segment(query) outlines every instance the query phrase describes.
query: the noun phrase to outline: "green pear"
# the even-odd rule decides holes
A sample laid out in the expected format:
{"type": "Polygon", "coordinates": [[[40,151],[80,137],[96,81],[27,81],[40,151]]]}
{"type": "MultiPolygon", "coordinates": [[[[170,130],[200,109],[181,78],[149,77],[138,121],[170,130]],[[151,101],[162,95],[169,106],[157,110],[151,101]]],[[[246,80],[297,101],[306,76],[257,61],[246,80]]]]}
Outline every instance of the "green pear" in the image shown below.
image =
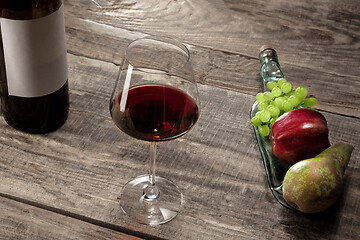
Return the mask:
{"type": "Polygon", "coordinates": [[[340,197],[342,190],[343,175],[347,166],[354,147],[352,145],[345,143],[338,143],[329,147],[315,157],[297,162],[288,169],[283,181],[283,196],[286,202],[293,207],[298,210],[305,213],[315,213],[324,210],[332,205],[340,197]]]}

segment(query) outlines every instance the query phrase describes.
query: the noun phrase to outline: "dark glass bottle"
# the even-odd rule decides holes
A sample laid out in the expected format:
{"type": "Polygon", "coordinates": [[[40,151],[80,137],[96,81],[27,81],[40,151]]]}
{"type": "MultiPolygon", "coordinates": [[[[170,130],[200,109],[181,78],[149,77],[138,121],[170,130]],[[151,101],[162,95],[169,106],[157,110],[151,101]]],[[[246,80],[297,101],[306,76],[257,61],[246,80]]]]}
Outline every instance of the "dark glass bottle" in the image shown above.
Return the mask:
{"type": "Polygon", "coordinates": [[[63,125],[67,119],[69,107],[68,80],[65,37],[65,32],[62,0],[1,0],[0,5],[0,84],[1,108],[4,118],[9,125],[21,131],[32,133],[44,133],[54,131],[63,125]]]}
{"type": "Polygon", "coordinates": [[[277,53],[276,52],[273,48],[269,47],[264,47],[260,50],[259,57],[261,65],[260,74],[263,84],[263,91],[264,91],[268,90],[266,86],[267,83],[271,81],[275,81],[283,78],[286,79],[286,78],[282,70],[278,61],[277,53]]]}

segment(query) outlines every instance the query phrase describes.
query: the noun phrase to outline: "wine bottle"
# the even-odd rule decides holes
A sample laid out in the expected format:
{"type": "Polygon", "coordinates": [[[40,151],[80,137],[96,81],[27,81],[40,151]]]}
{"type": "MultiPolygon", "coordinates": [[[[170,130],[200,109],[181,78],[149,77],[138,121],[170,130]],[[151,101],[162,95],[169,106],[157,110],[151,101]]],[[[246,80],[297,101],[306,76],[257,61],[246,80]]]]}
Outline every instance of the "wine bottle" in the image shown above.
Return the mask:
{"type": "Polygon", "coordinates": [[[54,131],[63,125],[67,121],[69,107],[68,79],[63,6],[62,0],[0,0],[0,84],[1,108],[5,121],[14,128],[28,133],[44,133],[54,131]]]}

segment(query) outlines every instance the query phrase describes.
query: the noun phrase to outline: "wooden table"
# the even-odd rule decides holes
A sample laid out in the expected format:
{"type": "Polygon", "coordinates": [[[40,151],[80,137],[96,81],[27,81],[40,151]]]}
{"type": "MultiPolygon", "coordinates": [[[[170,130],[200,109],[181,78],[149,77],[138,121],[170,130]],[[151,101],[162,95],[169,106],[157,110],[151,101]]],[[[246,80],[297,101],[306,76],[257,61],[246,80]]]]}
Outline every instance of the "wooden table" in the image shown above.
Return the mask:
{"type": "Polygon", "coordinates": [[[64,126],[55,132],[42,135],[32,135],[15,131],[0,118],[0,239],[232,239],[360,239],[360,58],[360,3],[356,0],[317,0],[313,1],[265,0],[244,1],[238,0],[122,0],[65,0],[65,12],[71,108],[69,118],[64,126]],[[183,41],[190,49],[201,99],[202,114],[195,128],[182,138],[159,144],[158,174],[175,181],[183,191],[185,202],[181,214],[169,223],[156,227],[144,226],[134,222],[121,212],[118,201],[120,190],[127,181],[147,171],[148,144],[132,139],[119,131],[109,116],[108,101],[125,47],[131,40],[151,34],[165,34],[183,41]],[[261,91],[258,54],[261,45],[272,45],[278,52],[280,63],[289,81],[306,87],[318,100],[317,108],[327,117],[331,143],[343,141],[356,146],[345,174],[344,191],[339,201],[325,213],[308,215],[286,209],[276,201],[268,187],[262,161],[249,119],[249,113],[257,92],[261,91]]]}

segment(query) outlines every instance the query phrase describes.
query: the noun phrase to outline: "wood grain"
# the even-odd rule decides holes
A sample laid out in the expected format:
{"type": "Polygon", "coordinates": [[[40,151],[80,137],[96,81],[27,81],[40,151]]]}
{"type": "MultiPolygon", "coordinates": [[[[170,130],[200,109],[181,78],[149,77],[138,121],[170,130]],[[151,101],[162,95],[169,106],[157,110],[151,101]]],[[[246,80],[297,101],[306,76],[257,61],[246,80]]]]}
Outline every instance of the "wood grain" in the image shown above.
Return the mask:
{"type": "Polygon", "coordinates": [[[0,239],[19,239],[23,240],[30,239],[45,240],[84,239],[105,240],[109,239],[128,240],[141,240],[138,238],[114,231],[107,228],[104,228],[65,216],[61,215],[45,210],[2,197],[0,197],[0,210],[2,214],[0,216],[0,239]]]}
{"type": "Polygon", "coordinates": [[[337,1],[333,0],[297,1],[273,0],[266,1],[202,0],[151,0],[147,1],[121,0],[65,0],[65,16],[69,66],[70,114],[67,123],[56,132],[42,135],[30,135],[13,130],[0,118],[0,238],[11,239],[33,238],[38,239],[129,239],[133,236],[148,239],[349,239],[357,239],[360,234],[360,174],[359,133],[360,115],[360,71],[359,67],[360,7],[356,0],[337,1]],[[130,138],[116,128],[109,115],[109,98],[126,46],[130,41],[149,34],[165,34],[178,38],[189,47],[199,88],[201,104],[201,115],[197,126],[182,138],[159,144],[157,173],[178,183],[186,199],[181,214],[172,221],[159,227],[151,227],[133,223],[119,208],[119,196],[122,186],[134,177],[147,172],[148,144],[130,138]],[[343,194],[340,200],[323,214],[305,215],[285,209],[273,197],[266,181],[265,172],[249,120],[250,109],[255,99],[255,94],[260,91],[258,49],[263,44],[272,44],[278,52],[280,63],[288,78],[296,85],[304,85],[319,101],[318,107],[328,120],[331,144],[342,141],[356,145],[345,175],[343,194]]]}
{"type": "Polygon", "coordinates": [[[265,6],[254,3],[246,5],[236,2],[228,3],[228,7],[221,1],[150,1],[146,3],[125,1],[117,2],[111,1],[107,7],[100,8],[88,2],[65,2],[68,50],[73,54],[120,64],[125,46],[133,39],[150,34],[165,34],[175,37],[188,44],[192,55],[196,78],[200,83],[253,95],[260,91],[259,74],[260,64],[258,58],[259,48],[263,45],[272,45],[278,52],[280,63],[287,77],[296,86],[304,85],[309,89],[309,93],[316,96],[319,101],[317,108],[360,118],[360,71],[357,65],[360,61],[359,48],[359,13],[354,11],[345,23],[339,23],[334,19],[323,20],[326,11],[333,18],[342,13],[346,5],[339,7],[333,4],[319,4],[320,8],[303,8],[277,1],[265,6]],[[327,30],[327,24],[333,27],[327,30]]]}
{"type": "MultiPolygon", "coordinates": [[[[180,185],[185,197],[185,204],[180,215],[168,224],[155,228],[136,224],[127,218],[120,210],[118,201],[119,193],[123,185],[132,178],[147,171],[148,144],[137,141],[121,133],[111,121],[108,111],[108,96],[118,67],[114,64],[87,58],[69,55],[71,86],[71,109],[68,121],[61,129],[53,133],[44,135],[30,135],[17,132],[1,121],[0,148],[3,155],[0,165],[1,193],[47,206],[55,211],[63,211],[90,222],[108,223],[113,229],[140,237],[151,236],[168,239],[218,239],[222,237],[229,239],[263,239],[271,235],[281,239],[304,237],[323,239],[351,239],[359,234],[359,210],[358,203],[360,180],[358,173],[359,165],[359,150],[355,149],[347,171],[345,186],[343,197],[329,212],[315,216],[309,216],[289,211],[276,202],[267,186],[264,170],[249,121],[249,112],[252,102],[252,96],[204,85],[199,86],[202,110],[199,122],[191,132],[182,138],[159,145],[158,174],[171,179],[180,185]]],[[[324,113],[329,123],[331,142],[346,141],[355,145],[359,142],[358,120],[330,113],[324,113]]]]}

